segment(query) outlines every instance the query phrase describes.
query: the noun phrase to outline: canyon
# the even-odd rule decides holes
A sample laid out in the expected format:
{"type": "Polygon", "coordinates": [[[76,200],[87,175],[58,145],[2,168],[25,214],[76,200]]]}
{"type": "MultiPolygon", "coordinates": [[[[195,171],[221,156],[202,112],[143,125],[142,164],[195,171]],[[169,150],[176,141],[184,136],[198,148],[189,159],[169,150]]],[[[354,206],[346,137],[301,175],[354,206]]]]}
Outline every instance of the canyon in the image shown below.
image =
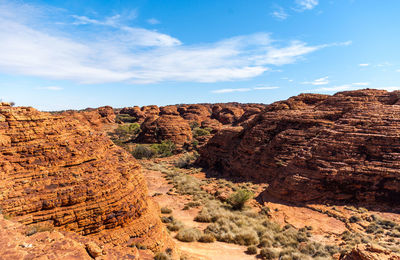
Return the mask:
{"type": "Polygon", "coordinates": [[[334,95],[302,94],[269,105],[230,103],[132,107],[116,109],[108,106],[78,111],[41,112],[29,107],[13,107],[6,103],[0,103],[0,208],[3,215],[0,219],[0,246],[8,249],[0,251],[0,258],[49,257],[77,257],[81,259],[153,259],[161,254],[172,259],[218,259],[218,250],[224,247],[219,259],[256,259],[246,251],[246,246],[258,245],[259,257],[264,257],[261,242],[267,235],[257,234],[254,242],[234,242],[242,235],[237,233],[233,239],[222,238],[213,228],[227,220],[220,215],[203,222],[195,219],[205,211],[229,215],[234,226],[239,216],[250,223],[262,220],[271,235],[269,249],[273,247],[286,257],[317,258],[318,252],[309,253],[304,247],[320,248],[320,259],[399,259],[400,203],[400,91],[364,90],[341,92],[334,95]],[[209,245],[198,242],[186,243],[176,238],[183,229],[170,229],[173,218],[181,218],[186,227],[198,229],[203,235],[212,234],[219,240],[209,245]],[[167,141],[174,143],[174,150],[168,155],[153,153],[147,158],[135,159],[134,149],[155,149],[153,144],[162,144],[167,141]],[[242,212],[229,208],[229,199],[239,190],[251,190],[253,195],[242,212]],[[117,130],[126,126],[136,126],[138,131],[122,141],[118,139],[117,130]],[[292,245],[274,239],[288,235],[290,231],[302,237],[292,245]],[[172,213],[162,213],[164,206],[173,209],[172,213]],[[380,231],[368,232],[374,224],[380,231]],[[346,232],[356,234],[351,240],[346,232]],[[35,233],[27,235],[33,227],[35,233]]]}

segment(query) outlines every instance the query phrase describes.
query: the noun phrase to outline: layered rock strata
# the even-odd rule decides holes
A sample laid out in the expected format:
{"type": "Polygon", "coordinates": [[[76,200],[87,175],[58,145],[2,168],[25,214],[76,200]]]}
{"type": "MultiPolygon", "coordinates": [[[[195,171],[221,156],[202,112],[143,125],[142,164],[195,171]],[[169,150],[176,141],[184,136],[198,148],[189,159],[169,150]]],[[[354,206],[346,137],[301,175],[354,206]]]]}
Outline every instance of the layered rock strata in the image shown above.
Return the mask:
{"type": "Polygon", "coordinates": [[[113,144],[108,138],[72,117],[43,113],[28,107],[12,107],[2,104],[0,108],[0,207],[3,213],[24,224],[47,223],[63,230],[73,231],[82,235],[89,235],[97,238],[103,243],[121,244],[133,239],[139,240],[154,251],[171,245],[159,219],[157,206],[147,196],[147,187],[144,179],[140,172],[140,166],[127,152],[113,144]]]}
{"type": "Polygon", "coordinates": [[[244,178],[259,182],[269,183],[270,185],[265,194],[292,201],[311,201],[328,199],[345,201],[384,202],[399,204],[400,198],[400,92],[389,92],[381,90],[360,90],[338,93],[332,96],[311,94],[303,94],[284,101],[273,103],[242,127],[227,128],[218,132],[200,152],[201,156],[199,162],[208,167],[225,175],[244,178]]]}

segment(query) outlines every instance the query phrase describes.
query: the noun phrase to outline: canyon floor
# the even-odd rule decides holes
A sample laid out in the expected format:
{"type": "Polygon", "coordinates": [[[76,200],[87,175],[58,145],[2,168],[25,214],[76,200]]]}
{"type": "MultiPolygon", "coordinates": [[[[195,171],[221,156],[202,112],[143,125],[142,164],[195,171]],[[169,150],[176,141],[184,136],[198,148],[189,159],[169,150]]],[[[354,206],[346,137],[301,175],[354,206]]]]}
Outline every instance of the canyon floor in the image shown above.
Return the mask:
{"type": "MultiPolygon", "coordinates": [[[[180,154],[169,157],[139,160],[142,166],[142,172],[148,182],[149,194],[162,207],[173,211],[167,214],[161,214],[165,217],[173,216],[173,218],[182,222],[184,226],[204,230],[210,224],[198,222],[194,220],[201,210],[203,205],[187,208],[188,203],[193,202],[193,195],[184,195],[176,189],[175,183],[168,176],[168,172],[179,172],[193,177],[205,183],[200,189],[212,195],[217,199],[226,198],[236,189],[244,188],[254,191],[254,199],[248,202],[247,210],[260,214],[263,209],[268,209],[267,215],[270,220],[277,223],[282,227],[291,226],[298,230],[307,228],[310,240],[325,245],[334,245],[340,248],[353,246],[361,241],[381,245],[385,248],[398,248],[400,241],[398,234],[393,228],[380,229],[377,233],[368,231],[370,224],[368,217],[383,219],[389,223],[400,223],[400,215],[398,210],[392,208],[390,213],[388,209],[369,210],[365,208],[352,205],[339,205],[313,204],[297,205],[275,200],[261,201],[257,198],[259,194],[265,188],[266,184],[255,184],[248,182],[241,182],[237,180],[228,180],[209,177],[208,173],[201,168],[194,167],[186,168],[177,168],[176,163],[182,157],[188,155],[180,154]]],[[[211,243],[191,242],[182,242],[174,238],[183,255],[190,259],[257,259],[259,255],[247,255],[247,246],[215,241],[211,243]]],[[[333,255],[333,259],[339,259],[340,255],[339,251],[333,255]]],[[[175,238],[176,232],[171,232],[171,236],[175,238]]]]}

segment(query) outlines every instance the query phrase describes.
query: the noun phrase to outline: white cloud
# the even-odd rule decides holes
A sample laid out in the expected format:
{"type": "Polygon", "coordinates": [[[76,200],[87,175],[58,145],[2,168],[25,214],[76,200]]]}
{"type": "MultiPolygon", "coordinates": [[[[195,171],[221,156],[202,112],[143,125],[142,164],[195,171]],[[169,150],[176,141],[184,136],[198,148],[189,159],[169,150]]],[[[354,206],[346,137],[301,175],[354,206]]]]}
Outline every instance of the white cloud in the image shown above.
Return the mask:
{"type": "Polygon", "coordinates": [[[344,85],[329,87],[325,87],[316,89],[313,91],[330,92],[345,91],[347,90],[354,89],[358,88],[350,84],[346,84],[344,85]]]}
{"type": "Polygon", "coordinates": [[[300,9],[299,11],[310,10],[316,7],[319,3],[319,1],[317,0],[296,0],[296,3],[300,9]]]}
{"type": "Polygon", "coordinates": [[[282,7],[278,7],[276,10],[271,13],[272,16],[279,20],[283,20],[287,19],[289,15],[286,12],[282,7]]]}
{"type": "Polygon", "coordinates": [[[325,87],[312,90],[312,91],[329,92],[335,92],[340,91],[353,90],[365,88],[365,86],[367,86],[371,84],[368,82],[355,82],[357,83],[346,84],[337,86],[329,87],[325,87]]]}
{"type": "Polygon", "coordinates": [[[366,63],[362,63],[358,65],[361,67],[366,67],[370,65],[371,64],[366,63]]]}
{"type": "Polygon", "coordinates": [[[240,92],[247,92],[252,90],[249,88],[237,88],[235,89],[229,88],[227,89],[222,89],[211,91],[213,93],[225,93],[240,92]]]}
{"type": "Polygon", "coordinates": [[[390,91],[395,91],[400,90],[400,86],[388,86],[384,87],[380,87],[376,89],[380,89],[390,91]]]}
{"type": "Polygon", "coordinates": [[[160,21],[154,18],[151,18],[147,20],[148,23],[153,25],[160,24],[160,21]]]}
{"type": "Polygon", "coordinates": [[[11,7],[0,3],[0,72],[36,76],[52,79],[71,80],[86,84],[117,82],[125,82],[135,84],[153,83],[167,81],[210,82],[229,81],[252,78],[262,74],[273,66],[279,66],[293,63],[310,53],[326,47],[343,45],[339,43],[311,46],[301,41],[294,41],[279,45],[266,33],[261,33],[235,37],[208,44],[186,45],[179,40],[169,35],[147,29],[127,26],[121,22],[127,19],[121,15],[115,15],[102,20],[81,16],[68,16],[64,19],[62,15],[54,14],[61,23],[48,23],[46,19],[54,21],[55,17],[42,17],[55,12],[45,12],[37,17],[31,9],[23,11],[24,6],[11,7]],[[64,21],[72,18],[74,19],[69,25],[64,21]]]}
{"type": "Polygon", "coordinates": [[[329,84],[328,76],[320,78],[313,80],[315,81],[307,82],[302,82],[302,84],[315,85],[325,85],[329,84]]]}
{"type": "Polygon", "coordinates": [[[58,86],[47,86],[45,87],[39,87],[36,89],[40,89],[47,90],[56,91],[63,90],[63,88],[58,86]]]}
{"type": "Polygon", "coordinates": [[[256,90],[268,90],[277,89],[280,87],[274,86],[262,86],[258,87],[254,87],[253,89],[256,90]]]}
{"type": "Polygon", "coordinates": [[[397,69],[396,72],[400,72],[400,69],[397,69]]]}

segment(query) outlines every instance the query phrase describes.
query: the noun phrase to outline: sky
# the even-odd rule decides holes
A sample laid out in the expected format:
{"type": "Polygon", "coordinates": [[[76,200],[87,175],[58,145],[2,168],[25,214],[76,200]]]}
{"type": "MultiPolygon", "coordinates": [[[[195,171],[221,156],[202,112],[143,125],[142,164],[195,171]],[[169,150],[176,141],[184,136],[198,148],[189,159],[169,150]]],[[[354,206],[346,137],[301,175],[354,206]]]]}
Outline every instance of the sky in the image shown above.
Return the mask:
{"type": "Polygon", "coordinates": [[[341,91],[364,88],[400,90],[400,15],[400,0],[190,0],[118,0],[112,1],[90,0],[16,1],[0,0],[0,100],[9,102],[13,101],[18,106],[30,106],[46,111],[69,109],[79,109],[109,105],[116,107],[189,103],[241,102],[246,103],[270,103],[303,93],[315,93],[332,94],[341,91]]]}

